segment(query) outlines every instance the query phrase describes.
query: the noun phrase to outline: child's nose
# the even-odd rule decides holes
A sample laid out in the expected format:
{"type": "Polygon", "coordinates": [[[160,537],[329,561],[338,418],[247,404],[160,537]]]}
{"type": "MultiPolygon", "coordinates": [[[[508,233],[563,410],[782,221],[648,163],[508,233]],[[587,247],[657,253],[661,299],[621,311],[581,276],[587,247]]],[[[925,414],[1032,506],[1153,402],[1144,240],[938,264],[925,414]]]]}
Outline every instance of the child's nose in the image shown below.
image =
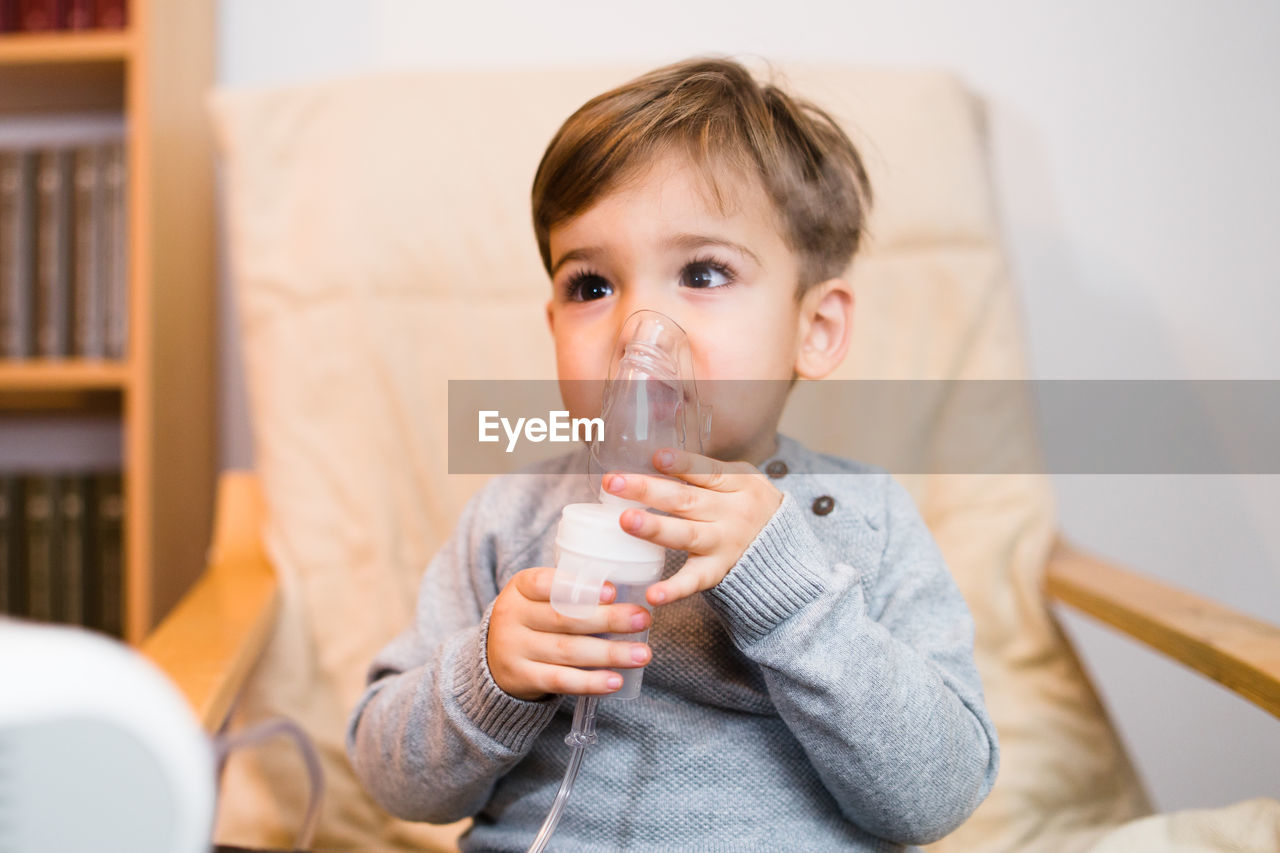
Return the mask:
{"type": "Polygon", "coordinates": [[[687,330],[686,319],[683,315],[682,307],[677,300],[670,298],[656,287],[646,291],[640,288],[633,288],[618,301],[614,328],[616,337],[621,334],[628,321],[636,312],[644,310],[656,312],[673,321],[683,329],[687,330]]]}
{"type": "Polygon", "coordinates": [[[609,376],[633,344],[643,344],[649,349],[666,353],[667,358],[684,370],[691,368],[690,360],[692,355],[693,344],[679,311],[673,310],[669,300],[648,300],[622,299],[618,301],[620,322],[616,322],[614,332],[615,343],[611,353],[612,363],[609,376]]]}

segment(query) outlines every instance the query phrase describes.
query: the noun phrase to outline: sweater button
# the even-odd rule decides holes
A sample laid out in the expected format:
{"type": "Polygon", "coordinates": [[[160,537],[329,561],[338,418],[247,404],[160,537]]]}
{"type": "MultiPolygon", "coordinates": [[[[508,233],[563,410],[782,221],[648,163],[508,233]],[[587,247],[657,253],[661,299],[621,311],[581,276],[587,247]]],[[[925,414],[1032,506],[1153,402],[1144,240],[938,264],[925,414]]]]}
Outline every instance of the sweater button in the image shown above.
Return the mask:
{"type": "Polygon", "coordinates": [[[788,473],[788,468],[785,462],[778,460],[774,460],[766,466],[765,472],[771,479],[778,479],[784,476],[788,473]]]}
{"type": "Polygon", "coordinates": [[[834,507],[834,499],[826,494],[815,499],[812,504],[812,511],[817,515],[824,516],[830,513],[834,507]]]}

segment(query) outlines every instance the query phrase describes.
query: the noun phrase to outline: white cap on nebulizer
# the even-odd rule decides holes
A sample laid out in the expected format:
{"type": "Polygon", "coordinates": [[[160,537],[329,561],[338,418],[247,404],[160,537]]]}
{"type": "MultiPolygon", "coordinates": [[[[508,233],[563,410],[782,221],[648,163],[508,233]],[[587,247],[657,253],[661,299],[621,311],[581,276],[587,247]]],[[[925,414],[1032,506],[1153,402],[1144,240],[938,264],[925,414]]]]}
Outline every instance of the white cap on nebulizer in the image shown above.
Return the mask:
{"type": "Polygon", "coordinates": [[[605,580],[617,583],[640,583],[657,580],[664,562],[665,550],[662,546],[629,534],[620,527],[619,517],[629,506],[582,503],[565,506],[556,536],[557,566],[552,585],[551,602],[554,609],[564,615],[576,618],[590,617],[599,603],[605,580]]]}

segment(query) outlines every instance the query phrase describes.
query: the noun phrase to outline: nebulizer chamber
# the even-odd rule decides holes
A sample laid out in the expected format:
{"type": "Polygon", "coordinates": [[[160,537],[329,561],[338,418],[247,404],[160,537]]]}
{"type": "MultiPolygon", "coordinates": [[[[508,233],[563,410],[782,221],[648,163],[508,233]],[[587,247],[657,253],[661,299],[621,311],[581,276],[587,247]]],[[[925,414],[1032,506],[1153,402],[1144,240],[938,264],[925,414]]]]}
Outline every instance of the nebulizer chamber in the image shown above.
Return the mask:
{"type": "MultiPolygon", "coordinates": [[[[599,603],[603,585],[607,580],[617,588],[615,603],[634,603],[649,609],[645,596],[648,587],[661,578],[666,548],[631,535],[621,528],[620,517],[626,509],[645,505],[612,495],[600,485],[604,472],[615,471],[663,476],[652,464],[654,453],[665,447],[686,448],[700,453],[709,434],[711,409],[698,399],[688,338],[678,324],[658,311],[640,310],[627,317],[615,348],[602,403],[603,438],[590,444],[587,475],[598,492],[599,503],[570,504],[563,509],[556,537],[556,567],[551,594],[551,606],[566,617],[589,618],[599,603]]],[[[581,696],[566,743],[573,748],[570,763],[551,810],[529,853],[542,851],[560,819],[582,759],[582,749],[596,741],[594,725],[597,696],[581,696]]],[[[639,695],[643,668],[619,668],[624,686],[605,698],[630,699],[639,695]]],[[[607,639],[647,642],[648,630],[639,633],[601,635],[607,639]]]]}
{"type": "MultiPolygon", "coordinates": [[[[660,578],[666,550],[661,546],[632,536],[621,529],[618,518],[627,507],[609,504],[573,504],[564,509],[556,540],[557,552],[556,572],[552,590],[552,607],[564,615],[577,618],[589,617],[598,605],[604,580],[613,583],[617,591],[616,603],[634,603],[649,609],[644,596],[648,586],[660,578]]],[[[619,669],[623,686],[607,698],[630,699],[638,696],[643,669],[619,669]]],[[[607,639],[646,643],[648,634],[646,630],[638,633],[601,635],[607,639]]]]}
{"type": "MultiPolygon", "coordinates": [[[[557,566],[551,594],[551,606],[562,615],[583,619],[595,612],[605,580],[616,586],[616,603],[635,603],[649,609],[644,596],[648,586],[660,579],[666,551],[662,546],[633,536],[621,528],[620,517],[626,509],[645,505],[610,494],[599,483],[608,470],[664,476],[652,466],[653,454],[665,447],[700,449],[709,425],[710,409],[698,401],[688,338],[672,319],[649,309],[633,313],[622,326],[602,404],[603,438],[591,444],[587,474],[598,493],[599,503],[572,504],[564,508],[556,537],[557,566]]],[[[638,696],[643,669],[622,669],[623,687],[608,698],[628,699],[638,696]]],[[[648,633],[605,635],[609,639],[646,642],[648,633]]]]}

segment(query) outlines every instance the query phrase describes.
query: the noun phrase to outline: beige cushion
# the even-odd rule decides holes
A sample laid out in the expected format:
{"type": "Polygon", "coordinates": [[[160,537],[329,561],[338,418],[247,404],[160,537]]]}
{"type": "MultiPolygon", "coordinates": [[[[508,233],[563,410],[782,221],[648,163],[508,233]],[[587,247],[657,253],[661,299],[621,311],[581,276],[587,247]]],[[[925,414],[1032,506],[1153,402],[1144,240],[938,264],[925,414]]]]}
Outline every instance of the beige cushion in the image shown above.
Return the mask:
{"type": "Polygon", "coordinates": [[[1092,849],[1091,853],[1131,853],[1135,851],[1160,851],[1164,853],[1212,853],[1218,851],[1280,851],[1280,819],[1277,815],[1277,801],[1269,798],[1255,798],[1225,808],[1188,810],[1167,815],[1158,815],[1131,822],[1110,832],[1092,849]]]}
{"type": "MultiPolygon", "coordinates": [[[[447,378],[553,378],[555,365],[541,307],[550,291],[531,232],[528,193],[538,158],[560,122],[587,98],[643,69],[614,70],[403,74],[260,92],[218,92],[212,103],[224,158],[231,271],[243,336],[257,465],[270,511],[265,538],[282,581],[285,602],[275,637],[237,711],[238,723],[282,713],[302,723],[321,747],[328,784],[319,848],[447,849],[460,827],[444,829],[390,820],[361,792],[345,762],[342,731],[372,655],[410,620],[419,575],[482,477],[447,476],[447,378]]],[[[791,68],[794,85],[837,114],[863,149],[878,196],[869,246],[852,271],[857,300],[854,346],[840,375],[861,378],[1020,378],[1026,370],[1020,311],[1000,249],[977,105],[954,79],[939,73],[791,68]]],[[[1002,746],[1002,770],[993,794],[964,827],[935,847],[940,851],[1067,850],[1082,847],[1106,828],[1147,812],[1145,798],[1105,714],[1046,607],[1038,587],[1055,526],[1048,479],[1033,474],[904,476],[976,615],[978,661],[1002,746]]],[[[224,843],[287,846],[300,820],[304,794],[300,765],[285,744],[233,757],[225,777],[217,837],[224,843]]],[[[1014,406],[1009,421],[1018,429],[1025,415],[1014,406]]]]}

